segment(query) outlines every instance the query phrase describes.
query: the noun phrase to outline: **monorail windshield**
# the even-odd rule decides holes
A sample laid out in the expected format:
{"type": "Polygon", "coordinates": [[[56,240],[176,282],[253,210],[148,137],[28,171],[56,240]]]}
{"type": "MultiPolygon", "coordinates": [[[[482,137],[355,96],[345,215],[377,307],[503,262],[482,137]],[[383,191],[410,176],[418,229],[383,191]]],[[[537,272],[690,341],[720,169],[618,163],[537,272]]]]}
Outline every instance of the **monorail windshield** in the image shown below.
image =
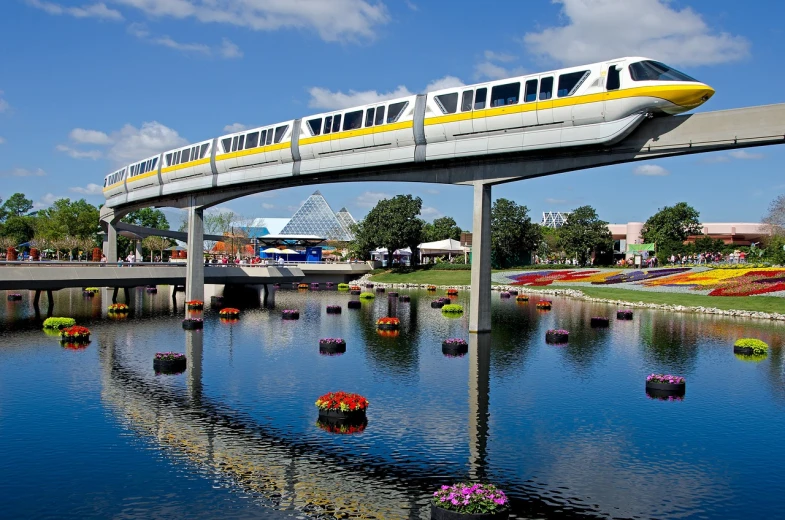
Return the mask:
{"type": "Polygon", "coordinates": [[[699,81],[679,71],[659,62],[647,60],[631,64],[629,67],[631,78],[635,81],[674,81],[697,82],[699,81]]]}

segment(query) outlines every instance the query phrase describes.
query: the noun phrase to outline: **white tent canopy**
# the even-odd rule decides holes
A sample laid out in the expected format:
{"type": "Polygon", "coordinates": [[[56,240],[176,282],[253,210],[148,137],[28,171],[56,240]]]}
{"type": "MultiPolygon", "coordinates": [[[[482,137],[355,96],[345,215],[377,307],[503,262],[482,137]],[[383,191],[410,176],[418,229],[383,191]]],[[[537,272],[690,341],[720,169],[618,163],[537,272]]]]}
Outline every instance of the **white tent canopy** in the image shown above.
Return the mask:
{"type": "Polygon", "coordinates": [[[451,258],[453,255],[464,254],[470,249],[462,246],[461,246],[459,241],[449,238],[444,240],[426,243],[422,243],[418,245],[420,260],[421,264],[423,256],[436,256],[447,255],[451,258]]]}
{"type": "MultiPolygon", "coordinates": [[[[406,264],[410,264],[410,260],[409,260],[412,255],[411,249],[409,247],[401,249],[398,249],[393,252],[393,258],[398,258],[402,262],[406,264]]],[[[370,252],[372,259],[383,262],[388,259],[388,249],[384,247],[380,247],[370,252]]],[[[391,265],[389,261],[387,265],[391,265]]]]}

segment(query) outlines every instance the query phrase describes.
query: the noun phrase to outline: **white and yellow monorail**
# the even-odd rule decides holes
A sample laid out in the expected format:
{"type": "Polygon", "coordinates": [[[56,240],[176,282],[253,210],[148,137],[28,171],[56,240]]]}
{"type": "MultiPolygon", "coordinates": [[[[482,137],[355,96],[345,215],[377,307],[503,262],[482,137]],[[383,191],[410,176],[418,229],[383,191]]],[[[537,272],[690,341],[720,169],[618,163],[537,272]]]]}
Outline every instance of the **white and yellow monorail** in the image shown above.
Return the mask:
{"type": "Polygon", "coordinates": [[[664,64],[642,57],[630,57],[594,64],[449,89],[325,113],[233,133],[166,152],[115,171],[104,179],[104,193],[110,206],[173,194],[295,175],[404,163],[573,146],[612,144],[626,137],[647,115],[675,115],[698,107],[713,95],[714,89],[664,64]]]}

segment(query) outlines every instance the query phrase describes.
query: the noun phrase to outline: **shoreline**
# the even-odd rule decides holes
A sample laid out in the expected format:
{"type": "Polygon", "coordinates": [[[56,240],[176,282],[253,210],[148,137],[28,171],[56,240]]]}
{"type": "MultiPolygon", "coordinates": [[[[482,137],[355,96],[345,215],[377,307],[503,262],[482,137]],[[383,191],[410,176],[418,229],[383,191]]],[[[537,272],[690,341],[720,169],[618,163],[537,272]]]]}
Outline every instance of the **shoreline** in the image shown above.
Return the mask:
{"type": "MultiPolygon", "coordinates": [[[[785,314],[733,309],[724,310],[713,307],[678,305],[629,301],[616,299],[592,297],[587,295],[578,289],[561,288],[557,289],[535,288],[528,286],[492,285],[491,292],[500,292],[510,290],[533,294],[563,296],[592,303],[602,303],[634,308],[643,308],[676,312],[715,315],[729,317],[736,317],[776,321],[785,321],[785,314]]],[[[359,285],[372,282],[377,287],[394,288],[426,289],[429,285],[435,285],[438,290],[445,290],[449,288],[456,288],[460,291],[467,291],[472,288],[467,285],[445,285],[410,283],[398,283],[376,282],[369,279],[370,275],[366,275],[349,283],[359,285]]]]}

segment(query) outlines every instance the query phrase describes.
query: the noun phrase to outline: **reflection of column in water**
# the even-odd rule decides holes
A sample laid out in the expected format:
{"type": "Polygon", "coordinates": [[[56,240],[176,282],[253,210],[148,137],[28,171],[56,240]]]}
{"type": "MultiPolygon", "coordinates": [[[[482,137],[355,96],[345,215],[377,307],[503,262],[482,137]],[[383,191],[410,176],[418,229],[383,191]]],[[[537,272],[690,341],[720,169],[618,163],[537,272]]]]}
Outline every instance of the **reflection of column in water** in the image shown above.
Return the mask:
{"type": "Polygon", "coordinates": [[[490,378],[490,353],[491,337],[490,333],[469,334],[469,372],[468,376],[469,390],[469,451],[470,455],[469,466],[469,474],[472,481],[480,481],[486,478],[487,437],[488,433],[490,378]]]}
{"type": "Polygon", "coordinates": [[[197,403],[201,402],[202,388],[202,369],[203,347],[203,336],[202,331],[185,331],[186,340],[186,346],[185,344],[187,363],[187,386],[190,398],[197,403]]]}

